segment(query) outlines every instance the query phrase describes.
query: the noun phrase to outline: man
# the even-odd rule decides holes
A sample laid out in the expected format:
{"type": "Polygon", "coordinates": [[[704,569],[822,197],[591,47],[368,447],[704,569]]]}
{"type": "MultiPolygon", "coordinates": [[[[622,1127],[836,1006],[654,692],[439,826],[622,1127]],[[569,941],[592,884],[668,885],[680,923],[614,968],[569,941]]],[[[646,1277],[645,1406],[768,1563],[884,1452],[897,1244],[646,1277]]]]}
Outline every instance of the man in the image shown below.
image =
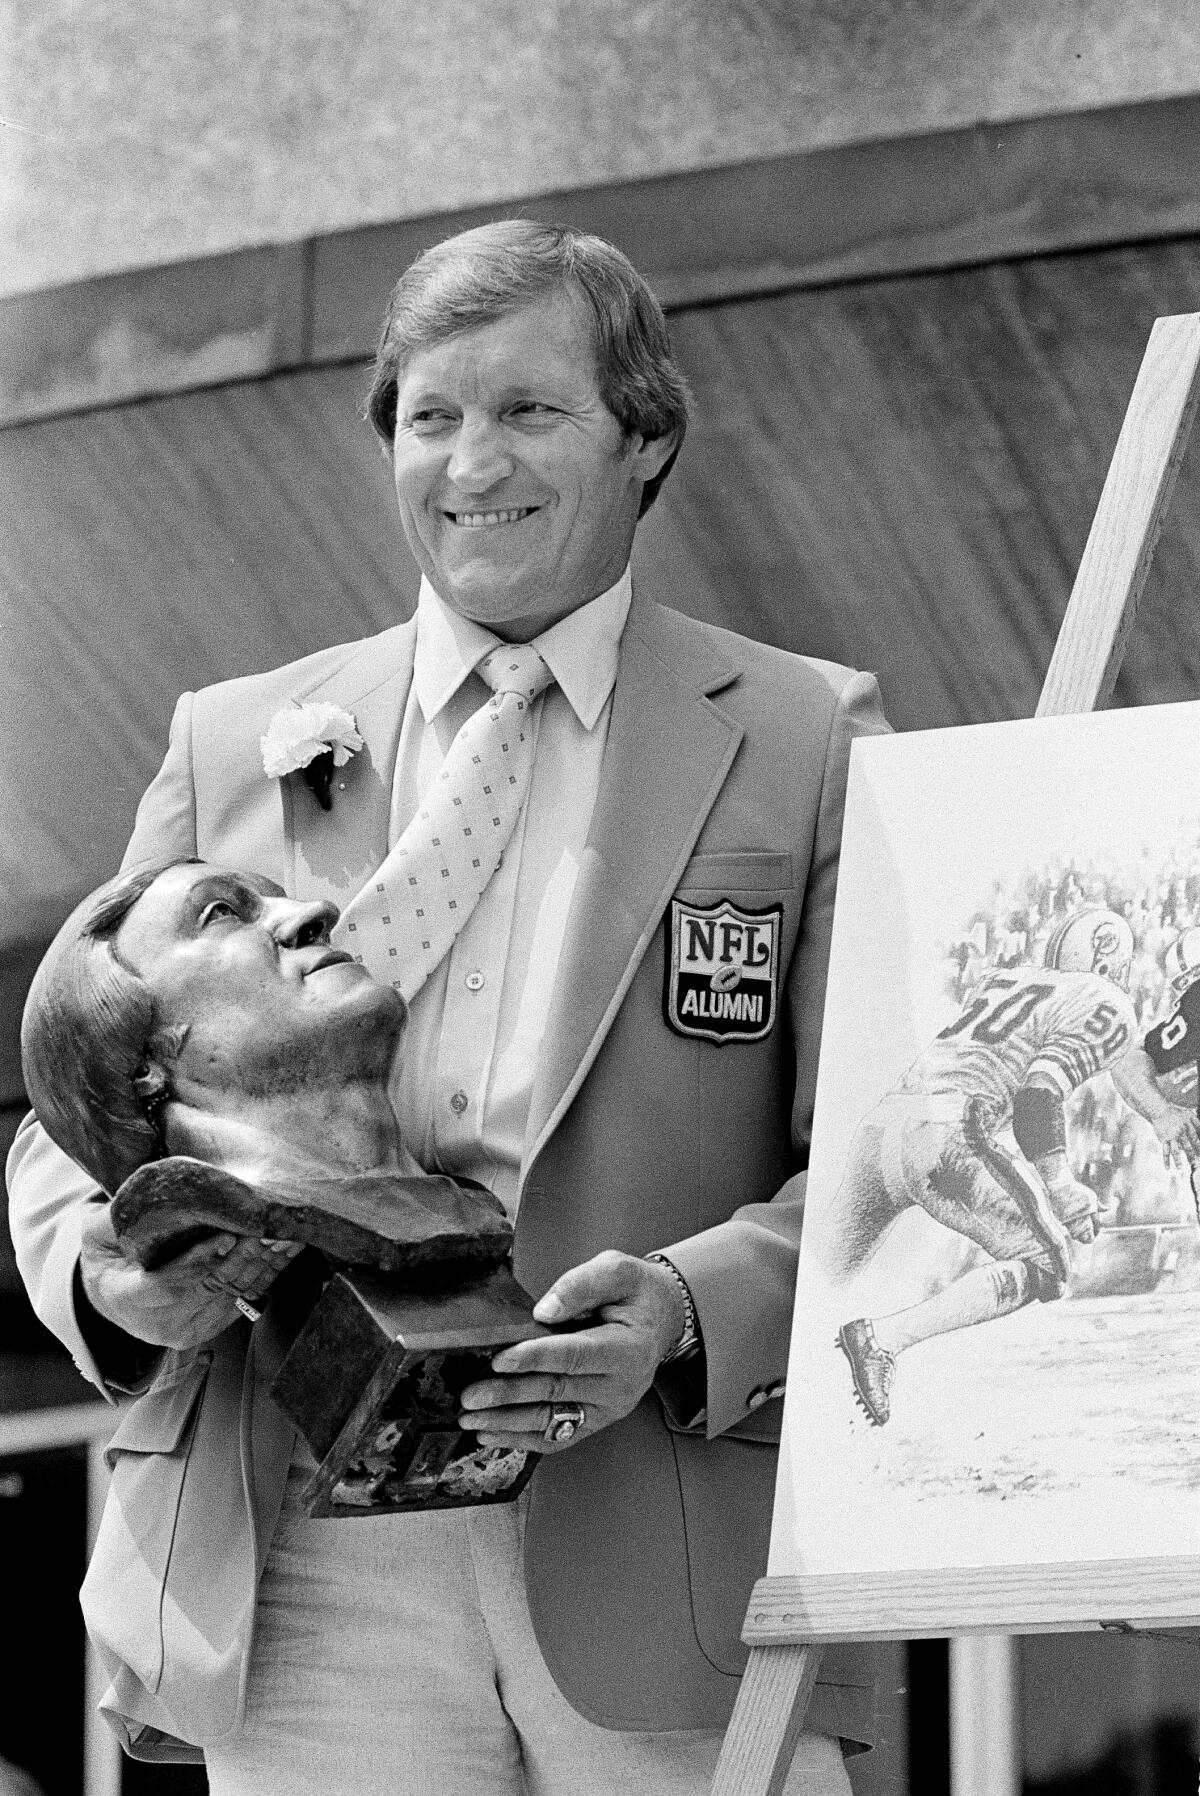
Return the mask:
{"type": "Polygon", "coordinates": [[[974,1267],[928,1298],[884,1317],[857,1317],[841,1326],[836,1340],[848,1361],[855,1397],[872,1425],[888,1423],[897,1358],[908,1348],[936,1335],[1000,1318],[1034,1301],[1060,1298],[1071,1272],[1071,1241],[1088,1243],[1095,1235],[1096,1195],[1075,1180],[1067,1161],[1064,1104],[1084,1082],[1119,1063],[1132,1044],[1137,1022],[1126,992],[1133,948],[1132,932],[1125,920],[1101,906],[1081,907],[1056,927],[1046,945],[1043,968],[996,970],[983,979],[961,1011],[862,1125],[852,1147],[846,1176],[812,1246],[836,1279],[849,1280],[878,1251],[896,1219],[913,1204],[986,1251],[991,1263],[974,1267]],[[1019,1158],[994,1138],[1010,1123],[1019,1158]]]}
{"type": "MultiPolygon", "coordinates": [[[[197,1624],[196,1557],[176,1578],[179,1528],[160,1568],[178,1630],[154,1622],[152,1651],[121,1634],[114,1706],[142,1751],[164,1733],[204,1744],[213,1791],[337,1787],[352,1726],[322,1732],[312,1716],[359,1685],[344,1669],[363,1637],[405,1694],[363,1696],[365,1720],[391,1730],[387,1790],[705,1789],[744,1658],[738,1638],[752,1581],[764,1569],[848,752],[854,734],[883,728],[873,681],[698,625],[632,592],[627,563],[635,529],[683,441],[687,401],[656,302],[624,257],[600,240],[524,221],[486,227],[436,246],[403,275],[392,298],[370,399],[371,418],[392,453],[402,523],[423,575],[416,619],[378,638],[180,700],[165,765],[143,801],[126,865],[190,855],[261,871],[297,898],[329,898],[344,911],[337,938],[409,995],[408,1044],[391,1094],[404,1137],[423,1165],[486,1182],[515,1217],[515,1270],[546,1321],[585,1320],[562,1337],[507,1350],[465,1399],[482,1442],[548,1449],[527,1503],[438,1535],[383,1523],[302,1524],[284,1498],[291,1438],[259,1394],[274,1318],[218,1336],[207,1378],[169,1359],[155,1442],[200,1441],[217,1394],[237,1404],[250,1529],[221,1601],[197,1624]],[[297,702],[336,707],[349,725],[328,790],[297,773],[264,778],[259,738],[297,702]],[[491,772],[492,723],[529,783],[499,831],[510,775],[491,772]],[[281,1638],[275,1610],[307,1605],[318,1582],[330,1597],[297,1640],[281,1638]],[[409,903],[409,842],[443,929],[423,934],[431,902],[409,903]],[[289,1656],[293,1700],[262,1668],[289,1656]],[[437,863],[453,833],[465,887],[437,863]]],[[[119,1374],[135,1341],[168,1340],[153,1274],[117,1292],[98,1253],[95,1191],[28,1129],[11,1156],[14,1236],[38,1309],[97,1383],[119,1374]]],[[[862,1675],[830,1660],[810,1714],[827,1735],[862,1736],[862,1675]]],[[[837,1748],[807,1735],[799,1753],[812,1790],[846,1790],[837,1748]]],[[[239,1246],[233,1279],[258,1290],[254,1251],[239,1246]]]]}
{"type": "Polygon", "coordinates": [[[1164,957],[1164,968],[1175,1004],[1171,1016],[1149,1030],[1141,1044],[1134,1046],[1116,1076],[1119,1091],[1152,1123],[1162,1143],[1167,1164],[1176,1156],[1192,1170],[1194,1190],[1194,1170],[1200,1159],[1200,1091],[1197,1074],[1200,1058],[1200,927],[1191,926],[1170,946],[1164,957]],[[1170,1089],[1170,1097],[1159,1087],[1165,1083],[1170,1089]]]}

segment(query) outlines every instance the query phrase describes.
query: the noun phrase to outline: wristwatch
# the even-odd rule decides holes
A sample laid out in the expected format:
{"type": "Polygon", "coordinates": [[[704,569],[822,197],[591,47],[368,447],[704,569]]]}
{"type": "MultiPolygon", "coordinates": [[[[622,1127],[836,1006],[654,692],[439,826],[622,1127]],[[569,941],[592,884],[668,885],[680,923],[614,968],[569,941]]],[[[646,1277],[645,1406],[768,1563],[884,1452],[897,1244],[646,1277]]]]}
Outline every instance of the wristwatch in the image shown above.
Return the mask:
{"type": "Polygon", "coordinates": [[[685,1318],[683,1332],[673,1348],[665,1355],[660,1364],[664,1366],[674,1363],[695,1352],[700,1344],[700,1335],[694,1303],[690,1289],[685,1279],[670,1259],[661,1253],[654,1252],[644,1256],[647,1260],[660,1264],[672,1275],[678,1286],[684,1302],[685,1318]]]}

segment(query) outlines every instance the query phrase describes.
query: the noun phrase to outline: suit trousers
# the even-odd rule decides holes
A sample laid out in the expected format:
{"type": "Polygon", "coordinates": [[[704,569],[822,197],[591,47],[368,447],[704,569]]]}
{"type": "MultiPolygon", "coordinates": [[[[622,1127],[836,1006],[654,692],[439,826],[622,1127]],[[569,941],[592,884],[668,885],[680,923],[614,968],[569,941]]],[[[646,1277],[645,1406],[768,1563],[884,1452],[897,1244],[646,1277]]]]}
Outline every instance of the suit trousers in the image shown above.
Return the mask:
{"type": "MultiPolygon", "coordinates": [[[[586,1721],[559,1694],[537,1648],[525,1598],[522,1559],[525,1502],[370,1519],[309,1519],[298,1498],[312,1463],[298,1457],[290,1472],[284,1508],[260,1586],[244,1730],[236,1740],[206,1752],[210,1796],[524,1796],[703,1796],[709,1788],[722,1741],[718,1730],[647,1733],[608,1730],[586,1721]]],[[[800,1739],[787,1796],[851,1796],[837,1742],[805,1733],[800,1739]]]]}

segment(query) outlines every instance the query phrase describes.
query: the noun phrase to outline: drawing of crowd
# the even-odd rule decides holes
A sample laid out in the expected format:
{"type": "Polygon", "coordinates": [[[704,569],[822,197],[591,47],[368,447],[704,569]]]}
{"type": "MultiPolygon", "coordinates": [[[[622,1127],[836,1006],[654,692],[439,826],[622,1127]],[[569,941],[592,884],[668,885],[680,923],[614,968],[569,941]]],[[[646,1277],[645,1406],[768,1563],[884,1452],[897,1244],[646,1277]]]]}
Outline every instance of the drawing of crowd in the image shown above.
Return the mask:
{"type": "Polygon", "coordinates": [[[934,1287],[890,1314],[856,1315],[839,1327],[835,1343],[848,1361],[855,1399],[873,1426],[887,1424],[899,1356],[920,1341],[1006,1316],[1034,1302],[1200,1288],[1200,1234],[1191,1177],[1200,1157],[1196,1086],[1200,1046],[1200,827],[1131,863],[1049,865],[994,890],[949,946],[945,989],[958,1011],[855,1131],[840,1189],[818,1224],[816,1249],[835,1288],[848,1283],[876,1256],[903,1213],[916,1207],[972,1247],[934,1287]]]}
{"type": "Polygon", "coordinates": [[[1164,853],[1146,854],[1124,866],[1114,857],[1108,864],[1068,862],[1031,871],[1006,888],[997,882],[989,903],[975,911],[947,951],[947,992],[959,1003],[965,1002],[981,979],[995,968],[1041,963],[1046,940],[1061,920],[1085,904],[1099,905],[1127,919],[1134,941],[1129,992],[1141,1026],[1152,1026],[1170,995],[1164,962],[1168,948],[1189,929],[1200,925],[1200,827],[1164,853]]]}

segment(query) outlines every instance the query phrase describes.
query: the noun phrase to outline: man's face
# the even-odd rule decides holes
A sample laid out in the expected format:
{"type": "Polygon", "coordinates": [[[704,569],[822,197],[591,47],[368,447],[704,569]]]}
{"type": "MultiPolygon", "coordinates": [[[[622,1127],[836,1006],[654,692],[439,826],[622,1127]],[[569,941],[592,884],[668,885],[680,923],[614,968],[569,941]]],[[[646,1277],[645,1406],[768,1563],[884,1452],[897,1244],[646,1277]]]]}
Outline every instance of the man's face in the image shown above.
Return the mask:
{"type": "Polygon", "coordinates": [[[541,299],[497,321],[414,353],[399,381],[393,472],[404,530],[420,567],[447,605],[510,640],[526,640],[604,591],[618,579],[628,561],[644,483],[667,461],[672,440],[626,437],[600,396],[585,303],[565,292],[541,299]]]}
{"type": "Polygon", "coordinates": [[[187,1035],[167,1067],[171,1087],[182,1100],[203,1103],[203,1093],[225,1092],[255,1098],[342,1084],[365,1074],[385,1074],[406,1013],[402,998],[389,987],[377,984],[347,953],[330,947],[329,931],[337,913],[332,904],[289,900],[270,881],[204,865],[182,865],[164,871],[135,904],[116,932],[115,951],[152,991],[157,1030],[183,1027],[187,1035]]]}

